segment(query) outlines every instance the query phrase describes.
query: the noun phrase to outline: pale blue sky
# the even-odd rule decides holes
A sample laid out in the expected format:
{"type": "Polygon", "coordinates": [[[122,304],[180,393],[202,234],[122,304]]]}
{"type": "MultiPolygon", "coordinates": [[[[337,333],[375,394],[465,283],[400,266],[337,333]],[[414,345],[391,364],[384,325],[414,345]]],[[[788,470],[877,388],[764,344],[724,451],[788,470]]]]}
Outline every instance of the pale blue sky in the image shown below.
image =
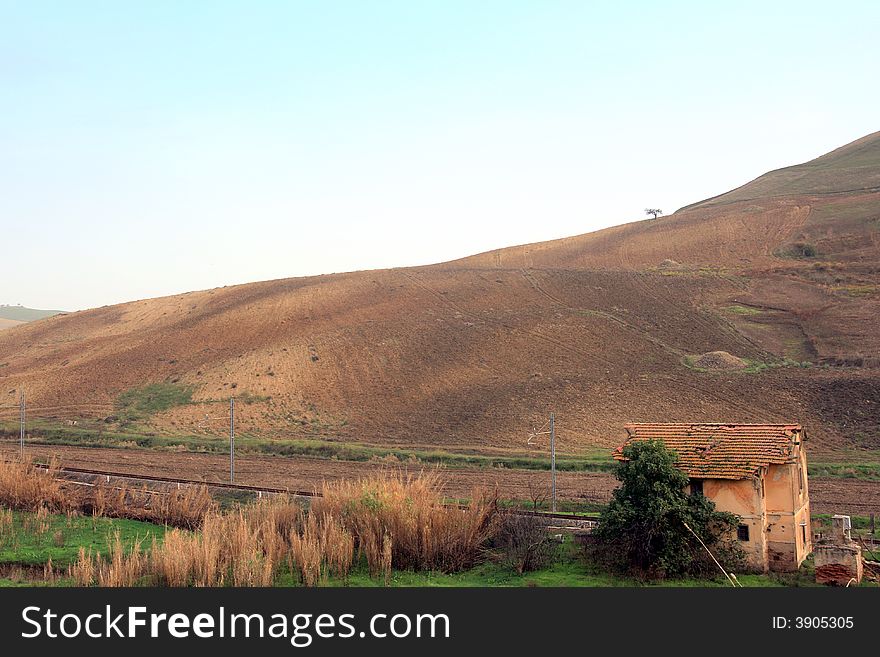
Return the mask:
{"type": "Polygon", "coordinates": [[[507,245],[567,236],[642,218],[646,205],[667,211],[737,186],[769,169],[804,161],[880,128],[879,2],[596,2],[512,1],[290,2],[0,0],[0,235],[5,243],[0,303],[71,309],[270,278],[437,262],[507,245]]]}

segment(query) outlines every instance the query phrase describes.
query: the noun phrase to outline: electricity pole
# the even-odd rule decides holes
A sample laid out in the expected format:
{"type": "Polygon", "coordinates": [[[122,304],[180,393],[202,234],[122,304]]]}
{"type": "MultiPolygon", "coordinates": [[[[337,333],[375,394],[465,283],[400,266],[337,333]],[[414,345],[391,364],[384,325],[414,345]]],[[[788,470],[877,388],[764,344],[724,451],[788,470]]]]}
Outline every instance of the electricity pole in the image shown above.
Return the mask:
{"type": "Polygon", "coordinates": [[[556,457],[555,434],[555,414],[551,412],[550,417],[550,437],[551,459],[552,486],[551,501],[551,508],[552,512],[556,512],[557,508],[557,497],[556,474],[556,457]]]}
{"type": "Polygon", "coordinates": [[[234,455],[235,443],[235,408],[234,397],[230,397],[230,483],[234,483],[234,473],[235,459],[234,455]]]}
{"type": "Polygon", "coordinates": [[[25,394],[24,390],[20,390],[20,459],[24,461],[23,447],[24,449],[26,403],[25,394]]]}

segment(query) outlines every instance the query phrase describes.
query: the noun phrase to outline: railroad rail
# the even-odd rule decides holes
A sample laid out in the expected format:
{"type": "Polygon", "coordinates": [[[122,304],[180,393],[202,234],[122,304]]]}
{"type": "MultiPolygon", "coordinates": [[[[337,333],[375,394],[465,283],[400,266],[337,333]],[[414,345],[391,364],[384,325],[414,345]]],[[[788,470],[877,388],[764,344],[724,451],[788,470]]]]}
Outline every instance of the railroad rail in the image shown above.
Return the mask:
{"type": "MultiPolygon", "coordinates": [[[[62,466],[54,469],[60,473],[92,475],[118,479],[123,479],[135,481],[176,484],[190,486],[205,486],[209,488],[214,488],[248,492],[291,495],[297,497],[315,497],[321,495],[313,491],[292,490],[288,488],[277,488],[271,487],[187,479],[153,475],[146,475],[62,466]]],[[[50,469],[49,465],[34,463],[35,467],[46,470],[50,469]]]]}
{"type": "MultiPolygon", "coordinates": [[[[313,498],[322,496],[318,492],[275,487],[240,484],[226,482],[197,480],[154,475],[148,475],[84,468],[63,466],[54,468],[56,472],[72,476],[83,475],[107,478],[107,483],[112,479],[161,484],[174,484],[180,486],[204,486],[208,488],[254,493],[260,495],[285,495],[304,498],[313,498]]],[[[547,523],[553,527],[578,530],[590,530],[598,524],[597,518],[574,514],[523,509],[508,509],[514,514],[535,516],[550,521],[558,521],[547,523]]],[[[880,539],[868,537],[859,537],[869,549],[879,549],[880,539]]],[[[51,466],[45,464],[34,463],[33,466],[47,471],[51,466]]],[[[3,460],[3,462],[11,463],[16,461],[3,460]]]]}
{"type": "MultiPolygon", "coordinates": [[[[179,478],[156,475],[147,475],[64,466],[53,468],[57,473],[74,476],[80,475],[103,477],[110,483],[110,479],[116,479],[149,483],[174,484],[178,486],[202,486],[219,489],[270,495],[286,495],[294,497],[313,498],[322,496],[319,492],[294,489],[179,478]]],[[[573,530],[590,530],[598,524],[598,520],[594,517],[565,513],[523,509],[509,509],[510,512],[520,515],[533,516],[550,521],[561,521],[556,523],[548,523],[552,528],[573,530]]],[[[868,537],[858,537],[867,549],[879,549],[880,539],[868,537]]],[[[33,466],[48,471],[51,466],[34,462],[33,466]]],[[[17,461],[2,460],[3,462],[12,463],[17,461]]],[[[64,479],[73,483],[78,483],[70,479],[64,479]]]]}
{"type": "MultiPolygon", "coordinates": [[[[179,486],[197,486],[242,492],[272,495],[285,495],[295,497],[309,498],[322,497],[319,492],[272,487],[188,479],[154,475],[147,475],[64,466],[52,468],[61,475],[69,475],[63,480],[78,483],[72,477],[81,476],[104,477],[109,485],[111,479],[160,484],[170,484],[179,486]]],[[[534,516],[547,520],[552,527],[571,530],[590,529],[597,524],[596,519],[572,514],[521,509],[509,509],[510,512],[520,515],[534,516]]],[[[47,471],[51,468],[47,464],[34,463],[33,466],[47,471]]]]}

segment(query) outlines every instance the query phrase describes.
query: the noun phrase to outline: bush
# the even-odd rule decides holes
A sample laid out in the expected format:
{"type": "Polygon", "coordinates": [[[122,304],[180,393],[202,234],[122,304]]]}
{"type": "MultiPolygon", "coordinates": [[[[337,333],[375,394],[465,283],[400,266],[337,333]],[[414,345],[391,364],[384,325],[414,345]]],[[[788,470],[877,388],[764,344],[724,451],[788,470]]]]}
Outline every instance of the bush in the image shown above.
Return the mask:
{"type": "Polygon", "coordinates": [[[10,509],[35,512],[42,508],[55,512],[65,511],[69,506],[69,501],[56,478],[58,465],[53,463],[47,471],[29,462],[0,462],[0,505],[10,509]]]}
{"type": "Polygon", "coordinates": [[[805,242],[794,242],[782,247],[775,252],[775,255],[782,257],[799,259],[804,258],[812,258],[818,256],[818,250],[814,244],[805,242]]]}
{"type": "Polygon", "coordinates": [[[388,574],[391,566],[403,570],[434,570],[447,573],[461,571],[474,565],[482,556],[485,547],[497,530],[497,495],[475,490],[471,503],[465,508],[452,507],[444,504],[441,479],[435,471],[415,476],[384,472],[357,481],[343,480],[323,485],[323,495],[312,502],[310,513],[339,518],[344,526],[354,536],[358,552],[365,555],[371,575],[388,574]]]}
{"type": "Polygon", "coordinates": [[[558,553],[558,545],[549,535],[545,524],[540,518],[530,515],[507,513],[502,517],[497,534],[492,543],[493,547],[499,552],[501,562],[521,574],[541,569],[551,563],[558,553]]]}
{"type": "Polygon", "coordinates": [[[610,503],[602,513],[592,542],[588,550],[596,560],[615,571],[636,577],[655,578],[686,576],[704,577],[719,574],[717,567],[698,539],[697,535],[726,568],[739,568],[743,562],[743,553],[733,536],[739,518],[733,514],[716,511],[713,503],[702,495],[690,495],[684,491],[689,482],[688,477],[675,466],[676,455],[658,441],[632,442],[623,449],[625,460],[617,463],[616,476],[622,484],[614,492],[610,503]]]}

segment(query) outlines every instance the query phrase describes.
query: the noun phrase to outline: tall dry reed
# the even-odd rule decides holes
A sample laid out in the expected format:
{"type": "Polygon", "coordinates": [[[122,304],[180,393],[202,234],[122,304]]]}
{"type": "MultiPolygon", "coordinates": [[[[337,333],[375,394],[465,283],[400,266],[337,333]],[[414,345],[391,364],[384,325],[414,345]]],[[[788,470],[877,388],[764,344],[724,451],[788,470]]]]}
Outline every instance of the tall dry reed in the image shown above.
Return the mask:
{"type": "Polygon", "coordinates": [[[324,484],[321,497],[312,501],[311,514],[337,517],[355,538],[358,551],[365,556],[371,573],[375,576],[388,572],[390,551],[390,565],[397,569],[428,570],[455,572],[471,567],[483,556],[485,545],[497,530],[498,507],[496,495],[477,490],[471,503],[465,508],[445,505],[442,491],[442,479],[437,471],[423,472],[417,476],[386,471],[358,480],[342,480],[324,484]]]}
{"type": "Polygon", "coordinates": [[[136,541],[126,554],[119,532],[115,532],[109,542],[108,559],[98,557],[96,565],[96,579],[100,587],[130,587],[138,583],[140,579],[146,575],[148,562],[141,550],[141,543],[136,541]]]}
{"type": "Polygon", "coordinates": [[[346,582],[353,562],[355,544],[353,535],[344,527],[338,519],[329,514],[320,516],[311,512],[307,517],[300,531],[293,530],[290,535],[290,548],[288,562],[291,573],[298,572],[302,583],[307,586],[313,586],[326,581],[328,575],[333,574],[346,582]]]}
{"type": "MultiPolygon", "coordinates": [[[[323,497],[315,499],[308,514],[288,499],[265,500],[221,514],[205,490],[195,489],[161,499],[144,491],[96,486],[77,502],[77,508],[115,517],[160,518],[176,527],[167,531],[163,541],[154,540],[145,551],[139,542],[126,552],[118,533],[112,538],[106,557],[81,550],[78,561],[69,567],[69,574],[79,585],[128,586],[143,582],[169,586],[271,586],[285,563],[308,587],[324,583],[329,575],[347,580],[356,554],[364,556],[371,574],[389,583],[392,569],[459,571],[474,565],[482,557],[486,545],[497,529],[497,497],[478,492],[466,508],[444,504],[441,478],[436,471],[415,476],[384,472],[361,480],[337,482],[323,486],[323,497]]],[[[20,483],[7,488],[11,498],[26,506],[54,487],[42,480],[38,487],[20,483]]],[[[29,478],[40,473],[20,470],[11,480],[18,483],[24,471],[29,478]]],[[[36,507],[44,517],[49,506],[36,507]]]]}
{"type": "Polygon", "coordinates": [[[57,463],[53,462],[47,470],[36,467],[32,462],[0,462],[0,505],[10,509],[29,511],[36,511],[43,507],[55,512],[62,512],[67,508],[68,500],[60,484],[55,478],[57,474],[57,463]]]}
{"type": "Polygon", "coordinates": [[[109,484],[99,481],[88,487],[72,485],[60,480],[58,461],[53,461],[46,470],[30,462],[0,462],[0,506],[10,509],[39,512],[41,508],[48,512],[73,514],[81,512],[96,516],[134,519],[188,529],[197,529],[207,513],[216,510],[217,506],[205,485],[167,491],[150,491],[109,484]]]}
{"type": "Polygon", "coordinates": [[[133,519],[187,529],[196,529],[201,526],[202,521],[206,514],[217,509],[217,505],[206,486],[202,485],[164,491],[154,491],[107,484],[99,480],[95,485],[84,490],[72,491],[72,502],[78,509],[96,516],[133,519]]]}
{"type": "Polygon", "coordinates": [[[90,548],[88,553],[84,547],[80,547],[77,561],[68,567],[68,574],[75,582],[79,586],[91,586],[95,579],[95,561],[90,548]]]}

